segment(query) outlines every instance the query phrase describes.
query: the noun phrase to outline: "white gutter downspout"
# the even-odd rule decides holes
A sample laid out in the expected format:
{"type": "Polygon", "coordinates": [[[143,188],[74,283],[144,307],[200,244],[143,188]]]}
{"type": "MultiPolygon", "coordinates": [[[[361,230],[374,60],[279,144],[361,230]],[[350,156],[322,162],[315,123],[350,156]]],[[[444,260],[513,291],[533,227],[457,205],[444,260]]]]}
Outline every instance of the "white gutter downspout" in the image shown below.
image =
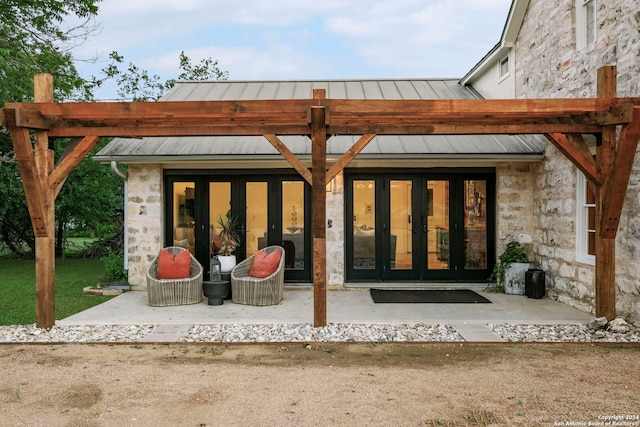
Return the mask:
{"type": "Polygon", "coordinates": [[[123,219],[124,223],[123,226],[124,240],[123,244],[124,246],[123,250],[124,254],[123,259],[124,260],[123,264],[124,272],[128,274],[128,214],[127,204],[128,184],[128,174],[121,171],[118,167],[117,161],[111,161],[111,168],[114,173],[119,176],[124,180],[124,190],[123,188],[124,195],[123,199],[124,205],[123,219]]]}

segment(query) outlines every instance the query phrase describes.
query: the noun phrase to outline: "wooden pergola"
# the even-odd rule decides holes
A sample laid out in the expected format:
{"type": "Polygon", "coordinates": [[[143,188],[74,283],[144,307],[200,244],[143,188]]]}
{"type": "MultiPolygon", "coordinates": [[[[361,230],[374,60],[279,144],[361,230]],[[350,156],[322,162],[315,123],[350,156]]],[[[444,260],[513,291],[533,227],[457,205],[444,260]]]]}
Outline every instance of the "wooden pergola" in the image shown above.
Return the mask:
{"type": "Polygon", "coordinates": [[[314,90],[312,99],[302,100],[62,103],[53,103],[53,78],[48,74],[35,75],[34,103],[7,103],[0,111],[0,124],[9,129],[36,239],[36,326],[50,329],[55,323],[55,282],[54,213],[55,199],[68,175],[87,155],[102,137],[118,137],[263,135],[312,187],[313,286],[314,290],[314,326],[326,326],[326,185],[377,135],[542,134],[585,174],[596,193],[596,315],[615,318],[615,239],[640,135],[640,98],[616,98],[616,67],[604,67],[598,70],[598,97],[586,99],[446,100],[354,100],[326,99],[324,90],[314,90]],[[310,171],[278,138],[282,135],[309,135],[312,143],[312,166],[310,171]],[[361,135],[360,139],[335,163],[328,167],[326,159],[327,135],[361,135]],[[71,138],[65,150],[56,163],[49,145],[49,138],[71,138]],[[584,134],[595,134],[598,140],[596,160],[592,155],[584,139],[584,134]]]}

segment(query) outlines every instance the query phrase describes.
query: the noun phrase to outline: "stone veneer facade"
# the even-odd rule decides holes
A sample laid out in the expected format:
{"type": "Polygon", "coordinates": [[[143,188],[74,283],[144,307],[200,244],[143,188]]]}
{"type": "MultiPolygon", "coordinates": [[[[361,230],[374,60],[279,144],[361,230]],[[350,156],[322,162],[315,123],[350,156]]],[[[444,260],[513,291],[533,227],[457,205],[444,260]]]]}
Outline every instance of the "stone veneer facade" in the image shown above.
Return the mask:
{"type": "Polygon", "coordinates": [[[339,173],[330,184],[330,192],[327,193],[326,212],[327,221],[331,220],[331,227],[327,226],[326,233],[326,248],[327,288],[331,290],[344,289],[345,273],[345,247],[344,243],[345,239],[344,206],[344,184],[343,173],[339,173]]]}
{"type": "Polygon", "coordinates": [[[534,231],[532,225],[534,221],[533,212],[533,201],[535,190],[533,172],[536,164],[524,163],[501,164],[496,168],[497,216],[498,255],[500,254],[508,242],[514,240],[523,244],[528,255],[532,255],[531,245],[534,231]]]}
{"type": "MultiPolygon", "coordinates": [[[[576,50],[575,22],[576,0],[531,0],[515,46],[516,84],[516,98],[576,98],[596,96],[597,70],[600,66],[617,65],[618,97],[640,97],[640,2],[624,0],[597,1],[597,34],[595,43],[583,50],[576,50]]],[[[552,297],[588,312],[594,312],[595,294],[594,286],[595,266],[577,262],[575,242],[576,224],[576,185],[577,177],[575,169],[553,146],[549,145],[542,166],[532,166],[532,206],[535,217],[532,231],[534,257],[547,273],[547,292],[552,297]]],[[[640,204],[640,155],[636,155],[635,163],[621,218],[616,244],[616,302],[617,314],[631,321],[640,321],[640,204]]],[[[502,209],[510,209],[508,200],[500,198],[500,222],[506,219],[502,209]]],[[[499,229],[502,244],[507,239],[510,228],[501,223],[499,229]]]]}
{"type": "MultiPolygon", "coordinates": [[[[163,239],[164,232],[163,203],[163,170],[161,165],[155,164],[131,164],[128,169],[129,175],[127,190],[128,225],[127,229],[128,251],[127,258],[128,278],[133,290],[146,290],[146,273],[149,266],[161,248],[166,246],[163,239]]],[[[344,206],[343,175],[339,174],[331,184],[331,192],[327,193],[327,218],[332,220],[332,226],[327,228],[327,287],[334,290],[344,288],[344,206]]]]}
{"type": "Polygon", "coordinates": [[[163,171],[160,165],[141,165],[131,164],[128,168],[129,177],[127,183],[127,212],[128,216],[127,229],[128,252],[127,257],[128,279],[133,290],[146,290],[146,273],[149,266],[163,245],[163,171]]]}

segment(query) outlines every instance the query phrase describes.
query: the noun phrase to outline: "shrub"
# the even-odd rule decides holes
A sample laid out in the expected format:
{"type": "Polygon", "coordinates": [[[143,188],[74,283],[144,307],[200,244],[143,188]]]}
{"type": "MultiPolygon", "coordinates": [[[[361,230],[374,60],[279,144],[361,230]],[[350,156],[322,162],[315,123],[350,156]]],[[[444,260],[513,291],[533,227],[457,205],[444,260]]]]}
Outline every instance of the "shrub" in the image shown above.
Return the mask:
{"type": "Polygon", "coordinates": [[[507,245],[503,253],[499,256],[498,261],[495,265],[491,274],[488,279],[489,287],[490,291],[500,292],[504,292],[504,282],[505,272],[511,263],[526,263],[530,262],[522,247],[518,241],[510,241],[507,245]]]}
{"type": "Polygon", "coordinates": [[[127,277],[124,270],[124,255],[113,251],[108,251],[107,255],[101,258],[103,262],[105,270],[105,275],[103,279],[103,283],[107,283],[118,282],[126,281],[127,277]]]}

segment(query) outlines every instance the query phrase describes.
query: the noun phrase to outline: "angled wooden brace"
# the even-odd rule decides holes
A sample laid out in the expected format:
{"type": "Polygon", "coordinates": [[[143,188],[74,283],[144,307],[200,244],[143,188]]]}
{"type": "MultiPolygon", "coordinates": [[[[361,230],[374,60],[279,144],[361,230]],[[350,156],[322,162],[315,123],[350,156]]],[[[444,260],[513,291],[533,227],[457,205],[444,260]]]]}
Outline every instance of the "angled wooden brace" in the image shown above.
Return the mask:
{"type": "Polygon", "coordinates": [[[627,194],[628,186],[640,137],[640,107],[635,107],[633,119],[631,123],[622,126],[619,142],[615,151],[612,168],[604,190],[604,197],[602,209],[601,227],[601,231],[603,238],[615,238],[619,226],[619,222],[625,199],[627,194]]]}
{"type": "Polygon", "coordinates": [[[590,181],[596,185],[603,185],[602,176],[590,151],[584,139],[581,134],[572,134],[553,133],[543,135],[580,170],[587,178],[590,181]]]}
{"type": "Polygon", "coordinates": [[[70,173],[88,154],[96,145],[100,141],[101,137],[97,136],[87,136],[81,139],[73,139],[67,146],[64,152],[48,178],[48,187],[54,189],[56,197],[64,182],[70,173]]]}
{"type": "Polygon", "coordinates": [[[54,231],[47,229],[46,215],[45,196],[44,192],[47,187],[43,183],[36,167],[36,162],[32,143],[28,129],[22,128],[10,128],[11,137],[16,158],[21,177],[34,232],[35,237],[45,237],[54,231]]]}

